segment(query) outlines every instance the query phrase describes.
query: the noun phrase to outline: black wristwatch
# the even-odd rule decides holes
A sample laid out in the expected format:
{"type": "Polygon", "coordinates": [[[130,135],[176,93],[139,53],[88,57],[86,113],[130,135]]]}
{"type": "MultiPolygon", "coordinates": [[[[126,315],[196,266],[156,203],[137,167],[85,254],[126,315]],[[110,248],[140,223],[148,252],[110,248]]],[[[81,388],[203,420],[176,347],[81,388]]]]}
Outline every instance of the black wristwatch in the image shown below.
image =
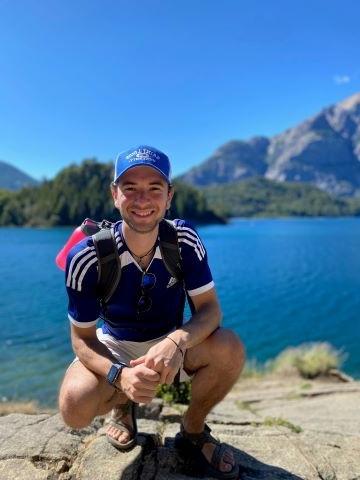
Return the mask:
{"type": "Polygon", "coordinates": [[[111,366],[106,378],[107,378],[108,383],[116,388],[116,383],[123,369],[124,368],[129,366],[124,363],[121,362],[114,364],[111,366]]]}

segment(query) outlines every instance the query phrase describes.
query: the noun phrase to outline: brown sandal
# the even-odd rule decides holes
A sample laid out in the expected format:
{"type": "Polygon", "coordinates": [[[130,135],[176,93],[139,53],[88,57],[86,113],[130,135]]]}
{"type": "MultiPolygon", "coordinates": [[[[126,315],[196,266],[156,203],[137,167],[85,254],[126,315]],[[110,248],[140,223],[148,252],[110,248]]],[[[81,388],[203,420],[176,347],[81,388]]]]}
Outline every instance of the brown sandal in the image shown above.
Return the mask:
{"type": "Polygon", "coordinates": [[[135,445],[136,441],[137,432],[136,411],[136,403],[130,401],[125,404],[113,409],[110,417],[109,426],[113,426],[122,432],[128,433],[131,438],[128,442],[124,443],[119,442],[118,440],[107,434],[107,440],[118,449],[123,451],[131,449],[135,445]],[[133,426],[132,427],[124,423],[122,419],[130,412],[131,411],[132,422],[133,426]]]}
{"type": "Polygon", "coordinates": [[[182,424],[180,431],[175,438],[175,446],[181,454],[193,460],[200,474],[222,480],[235,480],[239,478],[239,465],[235,463],[235,464],[230,472],[223,472],[219,470],[219,466],[225,452],[228,448],[225,444],[221,443],[210,434],[211,430],[206,423],[203,432],[194,434],[187,433],[182,424]],[[216,445],[210,461],[209,462],[202,452],[202,449],[205,443],[211,443],[216,445]]]}

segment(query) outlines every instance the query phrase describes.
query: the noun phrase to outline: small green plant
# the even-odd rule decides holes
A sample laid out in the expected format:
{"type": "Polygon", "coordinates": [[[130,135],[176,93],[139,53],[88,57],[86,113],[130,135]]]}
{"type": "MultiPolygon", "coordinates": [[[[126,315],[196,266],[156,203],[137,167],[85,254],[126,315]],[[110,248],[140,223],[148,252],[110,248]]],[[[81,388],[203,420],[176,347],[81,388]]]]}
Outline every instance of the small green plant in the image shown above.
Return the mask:
{"type": "Polygon", "coordinates": [[[164,384],[159,386],[156,393],[156,397],[161,398],[167,403],[171,404],[174,403],[178,403],[187,405],[190,403],[191,395],[191,383],[187,381],[188,382],[180,382],[178,386],[174,385],[168,385],[164,384]]]}
{"type": "Polygon", "coordinates": [[[310,379],[323,375],[328,374],[331,369],[340,367],[344,359],[344,354],[325,342],[311,343],[301,345],[297,347],[289,347],[282,352],[270,363],[270,367],[273,372],[280,373],[285,373],[295,369],[302,377],[310,379]]]}
{"type": "Polygon", "coordinates": [[[254,414],[257,414],[257,410],[252,406],[252,403],[253,402],[236,400],[236,402],[235,403],[238,408],[242,410],[246,410],[254,414]]]}
{"type": "Polygon", "coordinates": [[[311,383],[306,382],[302,384],[301,383],[300,389],[304,390],[308,390],[312,388],[312,387],[311,383]]]}
{"type": "Polygon", "coordinates": [[[287,420],[284,419],[280,417],[266,417],[263,423],[263,425],[272,427],[275,426],[281,426],[285,427],[289,429],[295,433],[299,433],[302,432],[302,428],[299,426],[293,424],[287,420]]]}

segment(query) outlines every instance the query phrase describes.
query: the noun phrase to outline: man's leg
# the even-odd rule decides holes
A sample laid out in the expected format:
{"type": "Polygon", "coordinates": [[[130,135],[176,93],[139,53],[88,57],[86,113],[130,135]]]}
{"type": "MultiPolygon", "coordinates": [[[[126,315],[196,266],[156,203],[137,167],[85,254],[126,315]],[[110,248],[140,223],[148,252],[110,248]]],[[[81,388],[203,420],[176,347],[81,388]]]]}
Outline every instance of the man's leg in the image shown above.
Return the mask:
{"type": "MultiPolygon", "coordinates": [[[[125,394],[120,393],[107,383],[106,379],[97,375],[93,372],[87,369],[80,361],[75,361],[69,368],[66,373],[60,389],[59,400],[59,409],[65,423],[69,426],[76,429],[85,427],[91,423],[95,416],[106,414],[115,407],[121,408],[128,400],[125,394]]],[[[107,433],[122,443],[127,443],[130,439],[128,433],[119,430],[109,426],[107,433]]],[[[131,415],[127,414],[123,418],[124,423],[132,427],[132,422],[131,415]]]]}
{"type": "MultiPolygon", "coordinates": [[[[203,431],[205,419],[210,410],[223,399],[232,387],[238,378],[244,365],[245,355],[243,345],[235,334],[229,330],[220,328],[199,345],[188,350],[185,357],[184,368],[188,373],[194,373],[192,384],[191,402],[183,420],[183,426],[188,433],[199,433],[203,431]]],[[[225,454],[219,467],[223,471],[230,471],[234,462],[232,451],[228,450],[225,454]]],[[[209,461],[216,446],[206,442],[202,451],[209,461]]]]}

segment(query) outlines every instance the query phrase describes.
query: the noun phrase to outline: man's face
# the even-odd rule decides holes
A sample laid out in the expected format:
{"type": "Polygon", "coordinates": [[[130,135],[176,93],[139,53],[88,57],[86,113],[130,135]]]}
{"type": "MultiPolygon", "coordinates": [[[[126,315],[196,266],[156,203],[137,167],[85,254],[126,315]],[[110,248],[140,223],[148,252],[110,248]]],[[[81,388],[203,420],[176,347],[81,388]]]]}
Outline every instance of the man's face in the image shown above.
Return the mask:
{"type": "Polygon", "coordinates": [[[118,181],[116,186],[112,188],[112,193],[115,207],[119,210],[124,221],[134,230],[139,233],[148,233],[154,230],[165,215],[166,211],[170,206],[171,200],[173,196],[173,191],[169,187],[165,179],[155,169],[145,166],[138,166],[130,169],[122,175],[118,181]]]}

